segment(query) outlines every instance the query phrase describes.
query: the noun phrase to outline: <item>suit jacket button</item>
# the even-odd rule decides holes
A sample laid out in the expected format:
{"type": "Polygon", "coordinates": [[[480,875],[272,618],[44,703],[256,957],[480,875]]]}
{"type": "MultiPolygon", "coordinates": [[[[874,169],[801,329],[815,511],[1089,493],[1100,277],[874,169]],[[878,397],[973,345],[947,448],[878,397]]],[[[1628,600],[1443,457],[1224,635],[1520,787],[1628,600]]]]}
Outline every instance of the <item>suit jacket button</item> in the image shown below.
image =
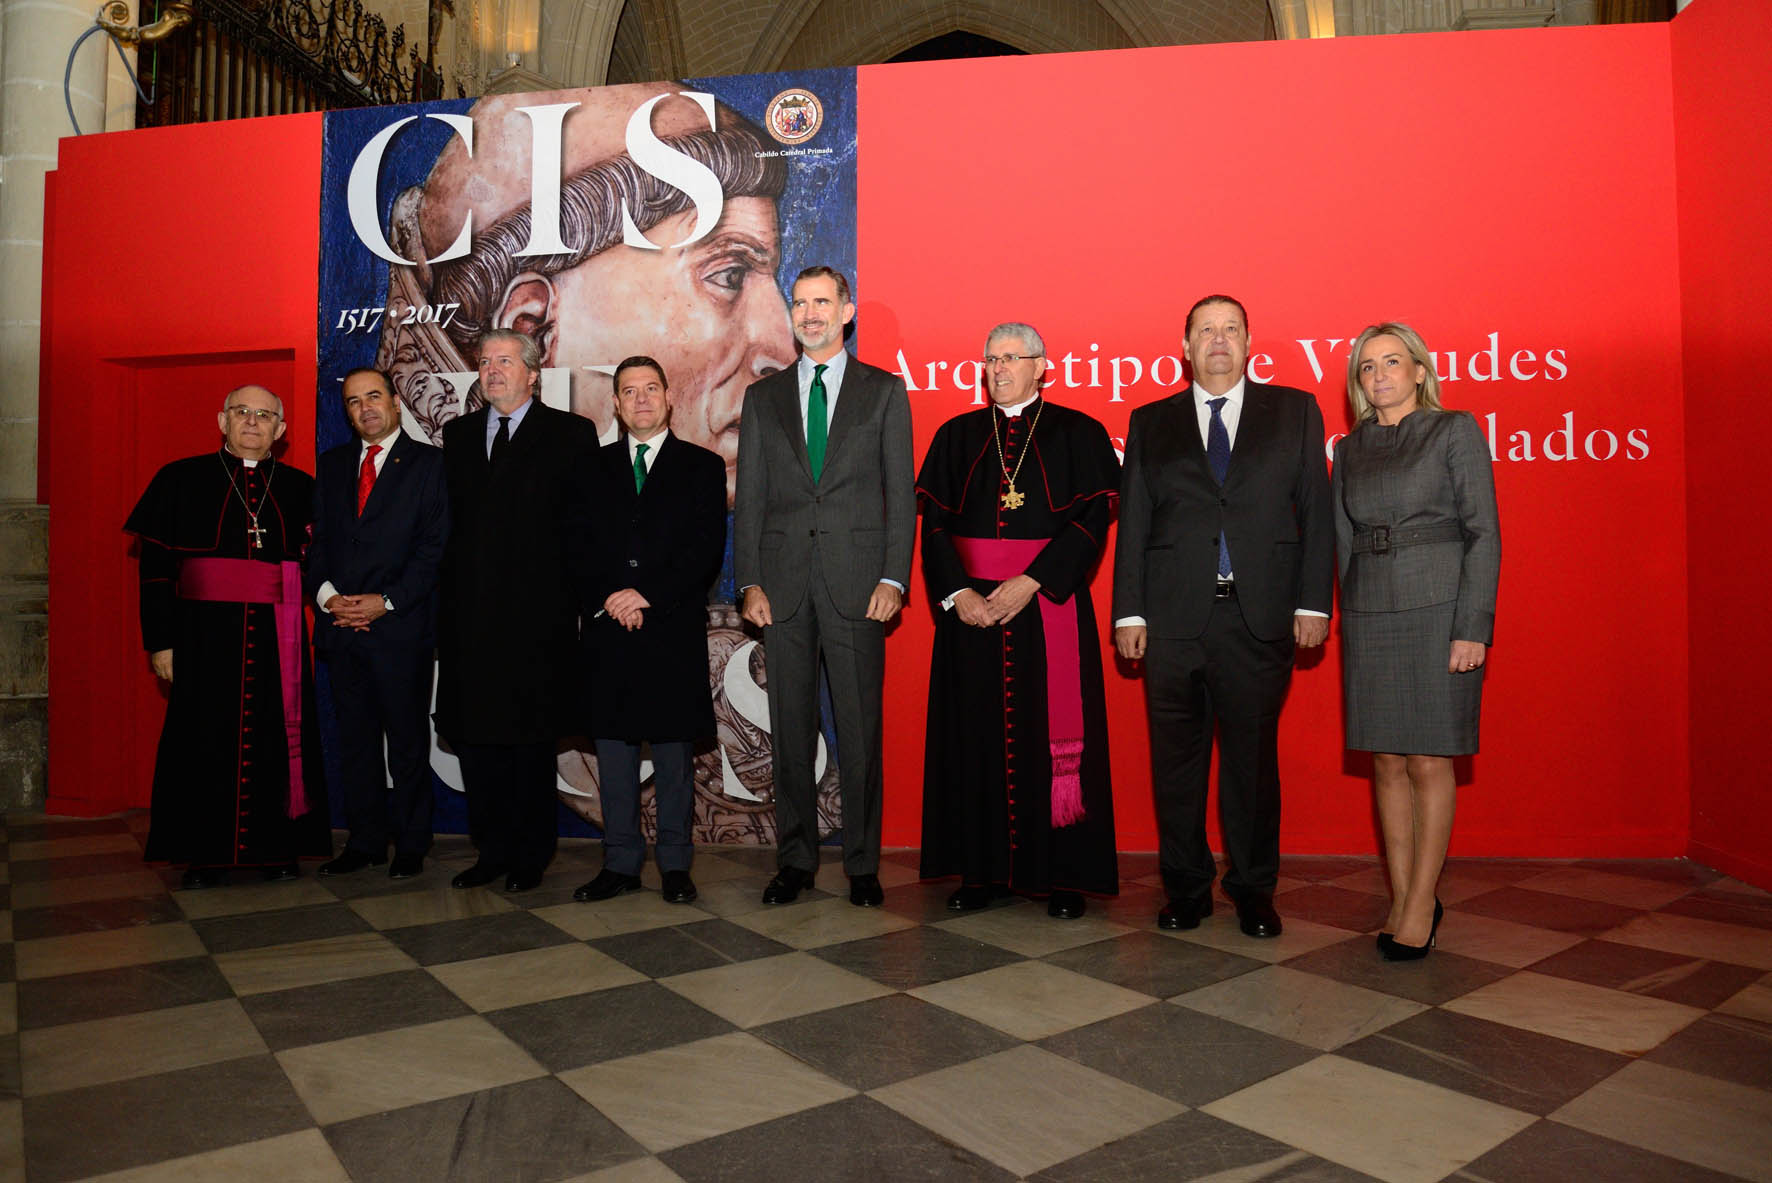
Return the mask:
{"type": "Polygon", "coordinates": [[[808,538],[816,538],[816,529],[809,529],[808,534],[808,538]]]}
{"type": "Polygon", "coordinates": [[[639,564],[637,560],[631,559],[627,561],[630,568],[637,568],[639,564]]]}

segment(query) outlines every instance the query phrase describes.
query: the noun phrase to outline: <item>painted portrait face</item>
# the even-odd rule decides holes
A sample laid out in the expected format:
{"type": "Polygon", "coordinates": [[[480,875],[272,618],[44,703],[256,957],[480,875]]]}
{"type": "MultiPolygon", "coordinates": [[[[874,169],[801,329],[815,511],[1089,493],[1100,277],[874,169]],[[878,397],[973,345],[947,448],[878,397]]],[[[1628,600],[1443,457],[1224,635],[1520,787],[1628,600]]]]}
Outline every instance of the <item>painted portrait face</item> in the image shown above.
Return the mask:
{"type": "MultiPolygon", "coordinates": [[[[713,233],[689,246],[649,250],[616,245],[551,278],[552,365],[572,368],[575,391],[609,389],[584,367],[611,364],[635,353],[656,356],[672,374],[673,431],[682,439],[720,453],[727,465],[729,502],[735,481],[738,432],[744,392],[753,381],[794,363],[795,357],[786,306],[774,279],[779,257],[775,202],[765,198],[737,198],[727,201],[713,233]]],[[[695,214],[686,212],[663,221],[646,235],[652,241],[677,242],[687,235],[695,214]]],[[[575,394],[574,409],[607,427],[612,410],[575,394]]]]}

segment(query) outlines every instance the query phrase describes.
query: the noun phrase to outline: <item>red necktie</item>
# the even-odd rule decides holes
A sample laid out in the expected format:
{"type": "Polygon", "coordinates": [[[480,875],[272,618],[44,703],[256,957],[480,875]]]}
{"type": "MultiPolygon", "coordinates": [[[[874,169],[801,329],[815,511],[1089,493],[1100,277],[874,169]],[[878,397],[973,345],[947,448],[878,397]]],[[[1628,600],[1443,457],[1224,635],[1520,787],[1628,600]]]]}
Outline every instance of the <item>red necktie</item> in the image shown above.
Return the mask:
{"type": "Polygon", "coordinates": [[[361,515],[377,476],[375,463],[375,459],[382,449],[382,445],[374,444],[369,446],[365,454],[360,468],[357,492],[357,513],[361,515]]]}

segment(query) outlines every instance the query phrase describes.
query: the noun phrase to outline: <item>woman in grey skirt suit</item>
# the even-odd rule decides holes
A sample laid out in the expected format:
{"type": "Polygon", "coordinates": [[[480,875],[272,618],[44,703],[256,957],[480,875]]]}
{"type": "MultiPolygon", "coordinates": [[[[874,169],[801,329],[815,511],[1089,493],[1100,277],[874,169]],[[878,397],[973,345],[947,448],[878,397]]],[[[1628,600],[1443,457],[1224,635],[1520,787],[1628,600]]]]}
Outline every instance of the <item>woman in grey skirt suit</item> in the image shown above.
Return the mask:
{"type": "Polygon", "coordinates": [[[1379,952],[1392,961],[1424,957],[1433,942],[1442,911],[1435,892],[1450,840],[1455,801],[1453,757],[1476,752],[1484,662],[1491,638],[1501,549],[1488,441],[1470,413],[1443,410],[1431,356],[1421,338],[1405,324],[1385,323],[1365,329],[1350,348],[1348,391],[1357,426],[1335,446],[1332,487],[1341,585],[1346,747],[1373,753],[1375,796],[1392,892],[1391,912],[1378,939],[1379,952]]]}

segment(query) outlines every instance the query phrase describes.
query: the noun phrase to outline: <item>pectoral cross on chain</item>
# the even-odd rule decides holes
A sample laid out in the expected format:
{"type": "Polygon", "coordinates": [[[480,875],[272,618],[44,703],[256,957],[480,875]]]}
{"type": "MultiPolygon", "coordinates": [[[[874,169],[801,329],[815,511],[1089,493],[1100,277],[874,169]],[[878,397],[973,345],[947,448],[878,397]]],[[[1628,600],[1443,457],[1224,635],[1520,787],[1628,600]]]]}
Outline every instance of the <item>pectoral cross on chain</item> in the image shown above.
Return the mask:
{"type": "Polygon", "coordinates": [[[248,532],[252,537],[252,545],[254,549],[263,549],[263,537],[266,532],[265,528],[259,525],[256,516],[251,521],[248,532]]]}

